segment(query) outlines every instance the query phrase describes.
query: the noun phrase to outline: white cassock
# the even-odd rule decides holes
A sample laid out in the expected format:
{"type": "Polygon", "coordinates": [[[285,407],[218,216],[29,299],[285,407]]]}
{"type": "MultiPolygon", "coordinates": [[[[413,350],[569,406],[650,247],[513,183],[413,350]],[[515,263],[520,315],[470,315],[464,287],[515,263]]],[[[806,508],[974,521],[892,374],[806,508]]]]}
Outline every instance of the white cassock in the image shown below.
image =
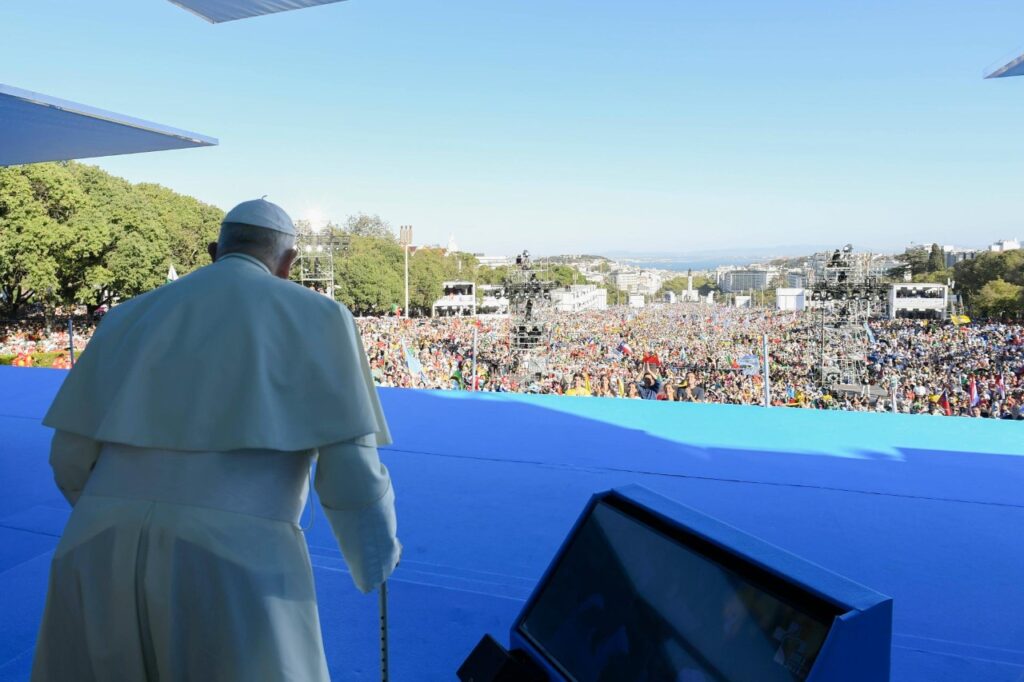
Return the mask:
{"type": "Polygon", "coordinates": [[[307,497],[309,465],[317,459],[316,490],[356,585],[369,592],[389,576],[399,559],[393,492],[387,470],[379,461],[377,447],[391,442],[354,319],[344,307],[296,284],[274,277],[258,259],[232,253],[189,275],[110,310],[62,387],[43,422],[56,430],[50,456],[57,484],[74,508],[52,562],[48,596],[33,665],[32,680],[328,680],[308,550],[298,521],[307,497]]]}

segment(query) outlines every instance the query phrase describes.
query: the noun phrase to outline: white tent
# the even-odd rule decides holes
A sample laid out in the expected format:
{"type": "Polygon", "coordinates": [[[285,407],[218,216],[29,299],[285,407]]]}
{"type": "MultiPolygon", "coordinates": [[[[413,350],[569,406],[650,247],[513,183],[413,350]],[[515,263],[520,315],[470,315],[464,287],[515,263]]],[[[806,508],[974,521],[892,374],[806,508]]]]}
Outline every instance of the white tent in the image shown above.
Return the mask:
{"type": "Polygon", "coordinates": [[[106,111],[6,85],[0,83],[0,166],[95,157],[216,145],[216,139],[106,111]]]}
{"type": "Polygon", "coordinates": [[[342,0],[169,0],[173,3],[213,23],[217,23],[291,10],[333,3],[342,0]]]}

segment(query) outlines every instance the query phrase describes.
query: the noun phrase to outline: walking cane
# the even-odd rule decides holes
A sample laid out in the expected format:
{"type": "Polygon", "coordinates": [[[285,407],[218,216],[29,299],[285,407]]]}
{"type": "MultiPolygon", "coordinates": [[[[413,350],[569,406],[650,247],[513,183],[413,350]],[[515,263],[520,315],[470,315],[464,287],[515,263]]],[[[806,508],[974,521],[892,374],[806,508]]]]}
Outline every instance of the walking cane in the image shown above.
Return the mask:
{"type": "Polygon", "coordinates": [[[381,678],[382,682],[388,682],[389,678],[388,647],[388,627],[387,604],[387,583],[386,581],[381,584],[379,592],[380,637],[380,650],[381,678]]]}

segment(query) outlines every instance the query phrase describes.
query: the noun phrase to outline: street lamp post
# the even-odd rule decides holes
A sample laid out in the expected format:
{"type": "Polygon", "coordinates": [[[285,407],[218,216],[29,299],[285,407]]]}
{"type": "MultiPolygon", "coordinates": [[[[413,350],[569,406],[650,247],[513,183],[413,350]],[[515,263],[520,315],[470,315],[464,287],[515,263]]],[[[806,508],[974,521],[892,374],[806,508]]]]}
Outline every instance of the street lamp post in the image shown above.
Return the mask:
{"type": "Polygon", "coordinates": [[[409,249],[412,242],[412,225],[400,226],[400,233],[399,240],[404,252],[404,314],[407,319],[409,316],[409,249]]]}

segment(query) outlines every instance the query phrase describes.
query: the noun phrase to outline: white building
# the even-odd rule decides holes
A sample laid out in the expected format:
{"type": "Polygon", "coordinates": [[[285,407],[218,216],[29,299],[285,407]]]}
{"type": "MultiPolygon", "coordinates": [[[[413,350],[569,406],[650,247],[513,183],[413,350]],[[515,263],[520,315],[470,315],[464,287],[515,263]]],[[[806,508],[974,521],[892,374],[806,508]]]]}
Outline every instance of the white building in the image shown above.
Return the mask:
{"type": "Polygon", "coordinates": [[[660,289],[663,279],[661,273],[651,270],[642,270],[639,275],[636,293],[652,296],[660,289]]]}
{"type": "Polygon", "coordinates": [[[465,281],[450,281],[442,283],[443,295],[432,305],[432,317],[468,316],[476,314],[476,292],[474,283],[465,281]]]}
{"type": "Polygon", "coordinates": [[[946,319],[948,310],[948,288],[945,284],[929,283],[891,284],[889,294],[889,319],[901,318],[924,319],[946,319]]]}
{"type": "Polygon", "coordinates": [[[1013,239],[1004,239],[995,242],[989,246],[989,251],[996,252],[1002,252],[1014,250],[1018,250],[1021,248],[1019,240],[1013,239]]]}
{"type": "Polygon", "coordinates": [[[621,269],[612,271],[609,275],[609,281],[617,288],[629,292],[634,292],[638,287],[640,280],[640,272],[633,270],[627,270],[621,269]]]}
{"type": "Polygon", "coordinates": [[[733,292],[751,290],[766,290],[770,281],[775,274],[773,269],[743,269],[726,272],[721,278],[721,289],[726,292],[733,292]]]}
{"type": "Polygon", "coordinates": [[[588,310],[605,310],[607,306],[607,290],[592,284],[578,284],[551,290],[551,299],[557,311],[562,312],[576,312],[588,310]]]}
{"type": "Polygon", "coordinates": [[[945,260],[945,264],[947,268],[952,267],[958,263],[975,258],[978,250],[961,248],[947,245],[942,247],[945,260]]]}
{"type": "Polygon", "coordinates": [[[629,307],[636,308],[643,308],[645,305],[645,297],[642,295],[630,295],[628,301],[629,307]]]}
{"type": "Polygon", "coordinates": [[[806,306],[806,298],[805,289],[801,288],[778,288],[776,291],[776,309],[786,311],[803,311],[806,306]]]}

